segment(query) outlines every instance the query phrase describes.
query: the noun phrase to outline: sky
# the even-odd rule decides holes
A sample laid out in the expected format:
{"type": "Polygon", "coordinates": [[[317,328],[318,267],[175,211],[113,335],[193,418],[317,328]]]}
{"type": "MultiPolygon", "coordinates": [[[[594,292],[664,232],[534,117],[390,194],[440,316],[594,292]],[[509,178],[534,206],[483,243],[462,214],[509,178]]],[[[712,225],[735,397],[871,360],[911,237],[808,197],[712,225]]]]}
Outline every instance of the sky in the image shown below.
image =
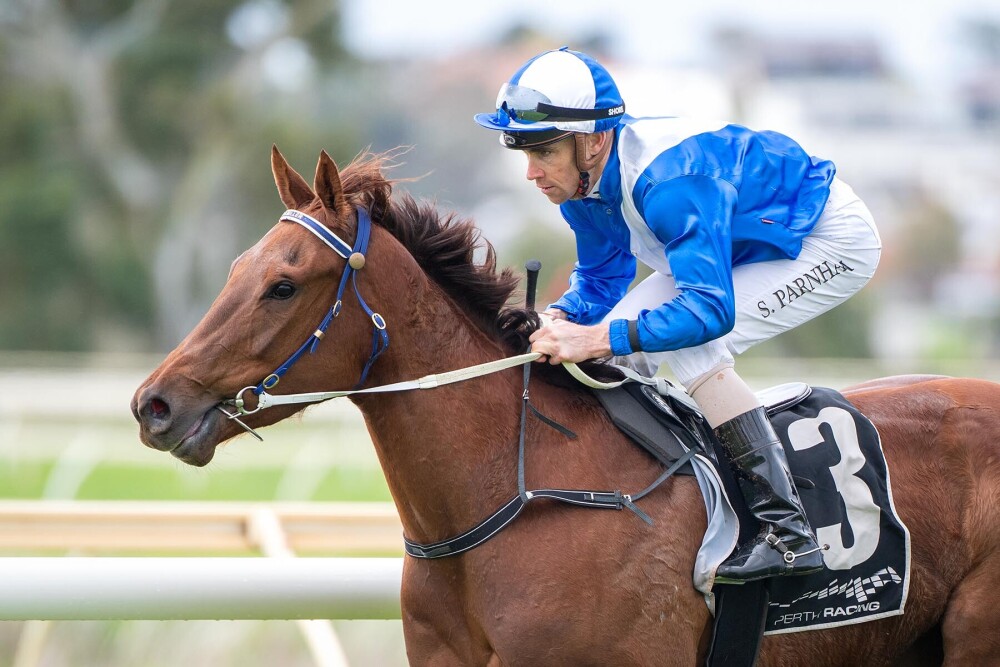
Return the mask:
{"type": "Polygon", "coordinates": [[[931,83],[947,78],[961,63],[956,54],[960,21],[966,17],[986,16],[1000,22],[1000,2],[993,0],[842,0],[820,3],[803,0],[702,0],[630,2],[626,0],[504,0],[495,3],[464,0],[420,0],[412,3],[393,0],[345,0],[345,40],[354,53],[367,57],[444,57],[489,42],[517,23],[543,27],[566,39],[571,47],[573,35],[588,36],[603,30],[611,36],[616,56],[642,64],[702,65],[709,57],[707,36],[713,27],[726,23],[755,29],[772,38],[832,35],[872,35],[881,42],[891,67],[919,83],[931,83]],[[615,11],[615,8],[641,7],[636,11],[615,11]]]}

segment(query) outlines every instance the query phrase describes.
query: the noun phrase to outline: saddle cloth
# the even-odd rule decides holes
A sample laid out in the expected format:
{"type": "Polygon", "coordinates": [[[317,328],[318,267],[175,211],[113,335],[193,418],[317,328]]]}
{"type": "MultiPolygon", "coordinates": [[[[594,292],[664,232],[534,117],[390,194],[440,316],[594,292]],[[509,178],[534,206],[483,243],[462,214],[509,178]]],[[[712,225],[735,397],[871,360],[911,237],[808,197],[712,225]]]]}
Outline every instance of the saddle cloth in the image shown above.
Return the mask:
{"type": "MultiPolygon", "coordinates": [[[[791,383],[758,393],[782,442],[807,515],[821,545],[830,545],[823,553],[825,568],[814,575],[772,579],[769,583],[770,601],[764,634],[772,634],[835,627],[903,613],[909,584],[910,536],[893,507],[891,485],[876,428],[836,390],[791,383]]],[[[616,423],[623,424],[622,405],[646,396],[646,411],[665,413],[659,427],[670,431],[668,436],[648,425],[623,430],[665,464],[691,447],[708,446],[691,459],[691,470],[698,481],[706,506],[708,527],[695,563],[693,581],[714,614],[715,602],[713,591],[715,570],[736,547],[740,524],[730,498],[738,495],[730,470],[718,466],[714,448],[718,446],[706,425],[689,408],[644,386],[641,390],[627,384],[620,389],[596,392],[616,423]],[[647,442],[660,438],[659,451],[653,451],[647,442]],[[643,437],[636,437],[635,430],[645,430],[643,437]]]]}

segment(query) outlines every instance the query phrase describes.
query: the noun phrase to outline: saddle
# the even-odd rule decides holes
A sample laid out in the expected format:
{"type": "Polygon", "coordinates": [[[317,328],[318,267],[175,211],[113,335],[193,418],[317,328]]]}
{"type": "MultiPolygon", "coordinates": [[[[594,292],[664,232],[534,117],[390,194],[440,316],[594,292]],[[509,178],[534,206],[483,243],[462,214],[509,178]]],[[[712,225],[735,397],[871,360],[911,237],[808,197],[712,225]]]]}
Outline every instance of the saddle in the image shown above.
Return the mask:
{"type": "Polygon", "coordinates": [[[619,429],[664,465],[670,465],[693,448],[698,452],[679,472],[696,475],[706,502],[710,523],[695,567],[694,582],[716,616],[707,665],[753,665],[762,634],[796,632],[857,623],[903,613],[909,576],[909,533],[892,506],[891,486],[878,434],[872,423],[837,391],[795,382],[757,392],[788,455],[790,468],[805,510],[821,544],[831,547],[824,553],[825,569],[812,575],[764,580],[737,586],[714,585],[714,567],[737,543],[754,537],[760,526],[747,510],[725,455],[699,410],[689,397],[663,380],[628,381],[613,389],[595,390],[595,395],[619,429]],[[726,512],[734,521],[722,526],[726,512]]]}
{"type": "MultiPolygon", "coordinates": [[[[691,449],[697,450],[719,467],[719,460],[711,430],[695,403],[683,393],[669,385],[664,391],[661,384],[652,385],[635,382],[627,382],[614,389],[591,389],[616,426],[639,446],[666,466],[670,466],[691,449]]],[[[757,394],[770,416],[790,408],[808,398],[813,389],[805,383],[789,383],[772,387],[757,394]]],[[[676,474],[694,475],[692,464],[686,462],[676,474]]]]}

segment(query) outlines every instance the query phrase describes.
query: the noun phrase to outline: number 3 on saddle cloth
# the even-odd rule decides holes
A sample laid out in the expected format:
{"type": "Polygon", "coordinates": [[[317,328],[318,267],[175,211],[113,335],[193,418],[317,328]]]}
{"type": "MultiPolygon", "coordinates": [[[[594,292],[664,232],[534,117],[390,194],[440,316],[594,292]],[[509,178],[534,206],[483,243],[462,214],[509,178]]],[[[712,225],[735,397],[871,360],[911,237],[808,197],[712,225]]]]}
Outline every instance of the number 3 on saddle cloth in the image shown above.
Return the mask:
{"type": "MultiPolygon", "coordinates": [[[[806,513],[821,545],[830,545],[823,553],[825,568],[813,575],[773,578],[766,583],[770,599],[763,627],[765,634],[801,631],[850,624],[903,613],[909,581],[910,537],[893,506],[891,486],[878,434],[873,424],[837,391],[793,382],[758,393],[783,444],[806,513]]],[[[614,422],[634,440],[667,465],[693,446],[705,452],[694,457],[686,473],[696,475],[705,500],[710,522],[692,574],[695,587],[704,594],[711,609],[715,611],[714,571],[736,546],[738,531],[744,537],[756,535],[760,527],[746,510],[727,463],[719,466],[721,450],[707,426],[690,404],[635,382],[613,390],[594,391],[614,422]]],[[[719,585],[715,591],[744,587],[719,585]]]]}

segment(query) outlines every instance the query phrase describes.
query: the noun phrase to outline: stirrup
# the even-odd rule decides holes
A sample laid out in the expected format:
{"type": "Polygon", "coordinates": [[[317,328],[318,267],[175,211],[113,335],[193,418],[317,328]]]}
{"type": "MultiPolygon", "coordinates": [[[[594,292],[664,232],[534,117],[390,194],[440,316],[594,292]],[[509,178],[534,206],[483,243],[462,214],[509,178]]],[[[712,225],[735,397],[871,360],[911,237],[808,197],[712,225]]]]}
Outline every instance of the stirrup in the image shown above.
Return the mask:
{"type": "Polygon", "coordinates": [[[821,545],[807,551],[797,553],[792,551],[772,532],[766,535],[764,539],[769,545],[780,553],[785,563],[789,565],[793,564],[797,557],[809,555],[820,551],[829,550],[829,545],[821,545]]]}

